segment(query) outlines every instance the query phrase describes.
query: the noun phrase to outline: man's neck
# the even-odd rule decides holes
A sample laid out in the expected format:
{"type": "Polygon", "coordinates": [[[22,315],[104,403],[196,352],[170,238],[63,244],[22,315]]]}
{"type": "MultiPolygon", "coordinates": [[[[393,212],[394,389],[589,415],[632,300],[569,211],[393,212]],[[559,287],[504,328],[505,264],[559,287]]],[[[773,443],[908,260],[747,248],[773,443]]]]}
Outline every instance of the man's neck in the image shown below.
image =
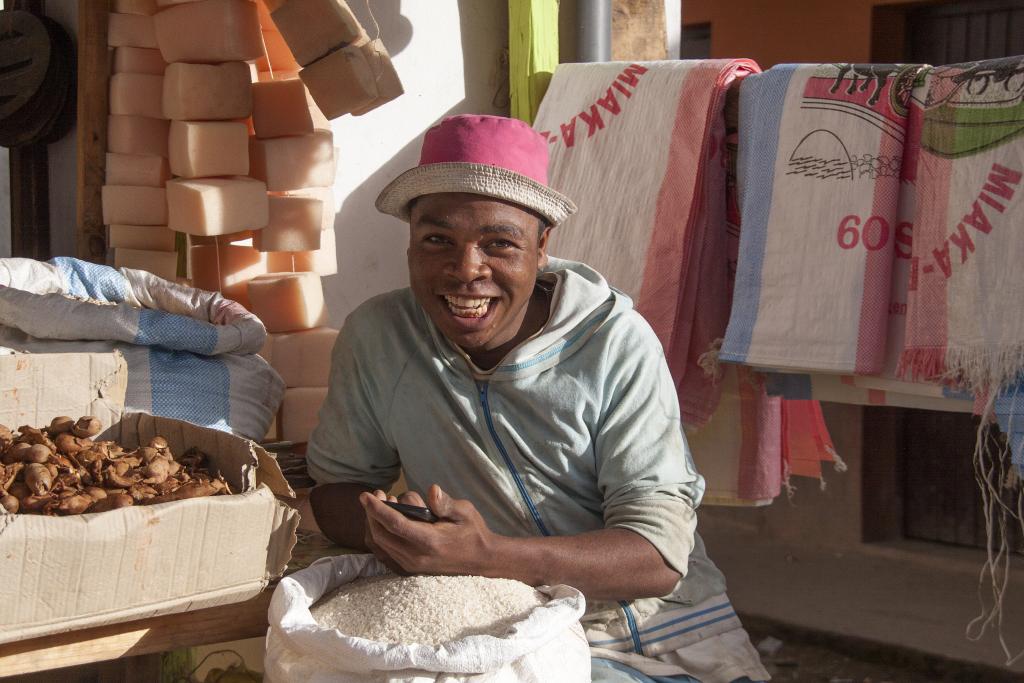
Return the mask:
{"type": "Polygon", "coordinates": [[[533,336],[544,327],[550,314],[550,297],[548,292],[543,286],[536,286],[530,301],[522,324],[517,334],[514,338],[502,345],[493,349],[480,351],[463,350],[480,370],[490,370],[500,363],[505,356],[521,343],[533,336]]]}

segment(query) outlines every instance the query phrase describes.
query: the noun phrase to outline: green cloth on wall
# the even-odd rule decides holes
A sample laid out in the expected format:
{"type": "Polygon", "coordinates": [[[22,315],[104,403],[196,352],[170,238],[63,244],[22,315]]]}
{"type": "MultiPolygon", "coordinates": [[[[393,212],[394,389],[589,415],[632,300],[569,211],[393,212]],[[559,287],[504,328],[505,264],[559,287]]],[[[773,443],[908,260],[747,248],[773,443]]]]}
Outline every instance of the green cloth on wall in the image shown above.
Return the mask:
{"type": "Polygon", "coordinates": [[[559,52],[558,35],[558,0],[509,0],[509,65],[511,116],[532,124],[558,61],[559,52]]]}

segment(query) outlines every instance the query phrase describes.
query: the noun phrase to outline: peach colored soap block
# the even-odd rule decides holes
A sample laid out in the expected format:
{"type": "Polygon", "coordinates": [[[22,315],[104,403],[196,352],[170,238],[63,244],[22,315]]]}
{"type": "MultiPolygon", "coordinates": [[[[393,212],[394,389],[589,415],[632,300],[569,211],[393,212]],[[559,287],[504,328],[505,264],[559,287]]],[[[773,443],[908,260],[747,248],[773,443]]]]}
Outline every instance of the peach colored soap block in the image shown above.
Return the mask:
{"type": "Polygon", "coordinates": [[[248,282],[253,278],[268,273],[266,256],[249,246],[221,243],[219,244],[203,244],[191,246],[189,250],[192,282],[195,287],[209,291],[218,291],[226,297],[240,303],[251,310],[247,289],[248,282]]]}
{"type": "Polygon", "coordinates": [[[265,181],[269,191],[285,191],[308,187],[329,187],[333,185],[335,173],[335,160],[332,134],[327,131],[315,131],[308,135],[266,139],[250,138],[250,149],[251,175],[265,181]]]}
{"type": "Polygon", "coordinates": [[[286,387],[328,387],[331,356],[333,347],[338,335],[338,330],[327,327],[319,327],[309,330],[283,334],[268,335],[273,341],[276,358],[271,359],[271,364],[285,382],[286,387]]]}
{"type": "Polygon", "coordinates": [[[113,47],[121,47],[125,46],[145,48],[157,48],[154,17],[145,15],[124,13],[109,13],[108,18],[108,30],[107,45],[113,47]]]}
{"type": "Polygon", "coordinates": [[[112,0],[110,7],[110,12],[146,15],[151,15],[155,13],[157,8],[156,0],[112,0]]]}
{"type": "Polygon", "coordinates": [[[117,115],[109,115],[108,120],[108,151],[121,154],[168,156],[168,147],[169,120],[145,117],[117,115]]]}
{"type": "Polygon", "coordinates": [[[219,235],[267,226],[269,212],[265,183],[245,176],[228,178],[177,179],[167,182],[168,227],[173,230],[196,235],[219,235]]]}
{"type": "Polygon", "coordinates": [[[319,199],[304,197],[271,195],[269,199],[269,222],[267,226],[253,235],[253,247],[262,252],[297,252],[318,250],[321,244],[323,203],[319,199]]]}
{"type": "Polygon", "coordinates": [[[165,280],[172,281],[176,280],[178,258],[175,252],[115,248],[114,253],[115,268],[128,268],[147,271],[165,280]]]}
{"type": "Polygon", "coordinates": [[[252,312],[262,320],[268,332],[275,333],[309,329],[323,325],[326,318],[326,311],[321,280],[318,274],[310,272],[278,273],[258,276],[248,282],[248,291],[252,312]]]}
{"type": "Polygon", "coordinates": [[[303,443],[307,442],[319,421],[319,412],[327,394],[327,387],[300,387],[286,389],[281,407],[281,415],[280,432],[282,440],[303,443]]]}
{"type": "Polygon", "coordinates": [[[275,26],[287,42],[296,60],[303,65],[308,65],[341,45],[356,42],[366,34],[344,0],[287,0],[271,13],[275,26]]]}
{"type": "Polygon", "coordinates": [[[271,70],[275,72],[284,71],[298,71],[301,66],[295,59],[281,34],[277,30],[267,31],[263,31],[263,38],[266,51],[266,58],[269,63],[269,69],[260,69],[263,70],[271,70]]]}
{"type": "Polygon", "coordinates": [[[169,166],[166,158],[156,155],[138,155],[106,153],[106,185],[139,185],[157,187],[163,187],[169,178],[170,174],[169,166]]]}
{"type": "Polygon", "coordinates": [[[106,224],[167,225],[168,217],[167,197],[164,188],[139,186],[111,185],[103,185],[102,190],[102,202],[103,222],[106,224]]]}
{"type": "Polygon", "coordinates": [[[245,175],[249,173],[248,128],[245,123],[228,121],[171,121],[169,137],[169,160],[171,173],[186,178],[195,178],[215,176],[245,175]]]}
{"type": "Polygon", "coordinates": [[[268,138],[312,133],[314,129],[310,109],[306,97],[306,89],[300,79],[266,81],[252,84],[253,110],[253,123],[256,136],[262,138],[268,138]]]}
{"type": "Polygon", "coordinates": [[[333,189],[329,187],[310,187],[278,193],[272,193],[272,196],[284,196],[307,197],[318,199],[322,202],[322,230],[330,230],[334,229],[335,211],[334,196],[333,189]]]}
{"type": "Polygon", "coordinates": [[[126,73],[116,73],[111,76],[109,83],[109,110],[111,114],[141,116],[153,118],[163,118],[162,102],[163,92],[163,76],[150,74],[126,73]]]}
{"type": "Polygon", "coordinates": [[[163,75],[167,65],[158,49],[129,47],[125,46],[114,49],[112,69],[112,73],[129,73],[163,75]]]}
{"type": "Polygon", "coordinates": [[[108,247],[117,248],[158,251],[175,251],[175,233],[164,226],[118,225],[109,225],[108,247]]]}
{"type": "Polygon", "coordinates": [[[178,63],[168,65],[164,77],[163,102],[163,114],[166,118],[178,120],[228,120],[248,117],[252,111],[252,96],[248,65],[241,60],[214,65],[178,63]]]}
{"type": "Polygon", "coordinates": [[[352,112],[354,116],[360,116],[398,97],[404,93],[404,89],[389,55],[382,42],[379,39],[362,44],[360,47],[367,59],[374,74],[378,95],[371,103],[352,112]]]}
{"type": "Polygon", "coordinates": [[[306,85],[317,105],[328,119],[333,119],[368,106],[378,97],[374,73],[363,51],[357,46],[352,45],[338,49],[304,67],[300,72],[300,77],[306,85]]]}
{"type": "Polygon", "coordinates": [[[302,252],[267,252],[268,262],[268,272],[272,273],[289,272],[312,272],[322,276],[331,275],[338,273],[336,242],[335,230],[324,230],[321,234],[321,246],[319,250],[302,252]]]}
{"type": "Polygon", "coordinates": [[[160,11],[154,18],[157,42],[167,62],[202,62],[213,63],[250,60],[263,56],[263,47],[256,5],[250,0],[200,0],[195,2],[179,4],[160,11]]]}

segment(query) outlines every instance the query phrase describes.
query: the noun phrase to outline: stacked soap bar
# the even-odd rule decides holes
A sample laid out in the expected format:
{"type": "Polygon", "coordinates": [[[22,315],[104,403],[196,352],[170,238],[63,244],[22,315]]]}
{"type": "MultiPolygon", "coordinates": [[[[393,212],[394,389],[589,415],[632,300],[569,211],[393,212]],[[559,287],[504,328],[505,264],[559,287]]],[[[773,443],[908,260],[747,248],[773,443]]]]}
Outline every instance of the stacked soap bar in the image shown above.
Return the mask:
{"type": "Polygon", "coordinates": [[[269,213],[265,181],[252,177],[249,154],[249,118],[252,112],[253,96],[248,62],[264,55],[258,8],[252,0],[198,0],[190,2],[156,0],[160,8],[154,18],[156,42],[164,59],[169,63],[164,76],[161,105],[163,114],[170,120],[168,131],[168,163],[173,179],[167,182],[168,226],[189,236],[189,270],[194,286],[217,291],[250,307],[245,284],[250,277],[267,272],[266,262],[251,247],[235,243],[241,235],[268,225],[269,213]]]}
{"type": "Polygon", "coordinates": [[[251,268],[265,268],[264,272],[248,280],[245,298],[251,310],[261,318],[271,333],[301,330],[321,325],[326,315],[320,275],[336,272],[333,226],[334,212],[332,187],[335,175],[335,151],[332,131],[297,73],[299,65],[277,28],[267,5],[262,0],[256,3],[265,53],[251,62],[252,100],[251,135],[249,139],[250,174],[267,185],[268,220],[265,227],[254,231],[250,246],[259,256],[247,255],[251,268]]]}
{"type": "Polygon", "coordinates": [[[371,40],[344,0],[273,0],[271,17],[279,33],[302,69],[299,74],[321,111],[331,120],[348,113],[362,115],[403,94],[402,86],[386,49],[380,40],[371,40]]]}
{"type": "Polygon", "coordinates": [[[332,350],[339,331],[326,327],[318,327],[306,331],[272,335],[272,354],[269,361],[285,382],[286,388],[280,414],[281,438],[288,441],[306,442],[317,423],[319,410],[326,396],[330,370],[332,350]]]}
{"type": "Polygon", "coordinates": [[[113,0],[108,18],[108,44],[111,49],[111,74],[109,86],[108,152],[106,156],[106,175],[102,195],[104,223],[108,226],[108,242],[115,266],[147,270],[166,279],[175,280],[177,267],[174,232],[168,228],[168,210],[165,187],[170,176],[168,160],[168,139],[169,123],[163,113],[162,104],[166,62],[157,47],[154,14],[157,8],[155,0],[113,0]]]}

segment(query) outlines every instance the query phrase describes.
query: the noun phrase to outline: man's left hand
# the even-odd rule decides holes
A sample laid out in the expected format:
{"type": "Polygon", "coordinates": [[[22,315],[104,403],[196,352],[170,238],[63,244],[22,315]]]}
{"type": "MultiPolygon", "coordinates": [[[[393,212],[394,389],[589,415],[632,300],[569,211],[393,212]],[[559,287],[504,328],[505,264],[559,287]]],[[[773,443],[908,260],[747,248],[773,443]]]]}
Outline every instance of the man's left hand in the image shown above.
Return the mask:
{"type": "Polygon", "coordinates": [[[429,507],[440,520],[433,524],[410,519],[384,504],[380,497],[369,493],[362,494],[359,499],[366,512],[368,531],[375,545],[405,571],[414,574],[482,574],[484,565],[491,554],[491,549],[497,536],[490,530],[473,504],[467,500],[453,499],[435,484],[428,490],[426,502],[416,493],[405,493],[398,501],[411,505],[429,507]]]}

